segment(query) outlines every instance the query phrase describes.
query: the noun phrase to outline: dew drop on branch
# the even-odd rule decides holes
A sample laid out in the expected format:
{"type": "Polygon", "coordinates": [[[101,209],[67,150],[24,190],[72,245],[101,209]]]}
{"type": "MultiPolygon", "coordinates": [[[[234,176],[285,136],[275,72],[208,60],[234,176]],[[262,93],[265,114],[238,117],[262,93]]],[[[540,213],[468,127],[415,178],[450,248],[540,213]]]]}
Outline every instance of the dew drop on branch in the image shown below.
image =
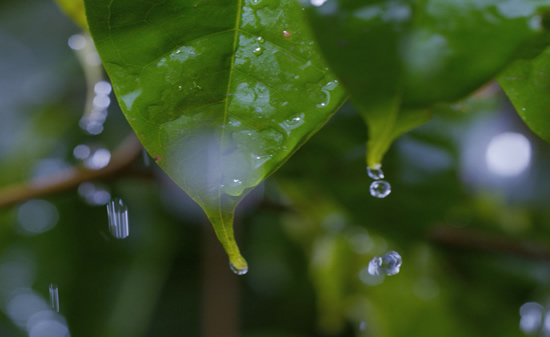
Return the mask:
{"type": "Polygon", "coordinates": [[[129,236],[128,209],[127,207],[120,198],[114,198],[107,206],[108,220],[110,233],[117,239],[123,239],[129,236]]]}
{"type": "Polygon", "coordinates": [[[368,273],[373,276],[380,275],[384,275],[391,276],[399,273],[402,262],[401,256],[396,251],[391,251],[380,257],[375,257],[369,262],[368,267],[368,273]]]}

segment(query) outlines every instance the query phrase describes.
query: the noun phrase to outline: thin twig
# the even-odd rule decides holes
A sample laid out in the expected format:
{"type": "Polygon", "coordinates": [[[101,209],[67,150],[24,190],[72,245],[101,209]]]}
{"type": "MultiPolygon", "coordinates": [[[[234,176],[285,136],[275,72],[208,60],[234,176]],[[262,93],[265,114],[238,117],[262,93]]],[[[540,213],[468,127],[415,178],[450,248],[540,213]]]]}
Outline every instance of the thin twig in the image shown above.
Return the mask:
{"type": "Polygon", "coordinates": [[[0,208],[6,207],[28,199],[43,197],[76,188],[80,184],[87,181],[111,178],[128,168],[132,163],[142,152],[142,147],[139,141],[135,135],[131,134],[123,140],[121,144],[113,151],[110,163],[104,168],[97,170],[91,170],[81,166],[72,167],[45,177],[41,177],[33,180],[0,188],[0,208]]]}
{"type": "Polygon", "coordinates": [[[435,243],[443,245],[447,247],[452,247],[461,248],[470,251],[482,251],[492,253],[514,255],[539,260],[550,261],[550,247],[536,242],[521,240],[516,240],[492,234],[471,230],[453,228],[445,226],[441,226],[433,230],[429,235],[430,240],[435,243]]]}

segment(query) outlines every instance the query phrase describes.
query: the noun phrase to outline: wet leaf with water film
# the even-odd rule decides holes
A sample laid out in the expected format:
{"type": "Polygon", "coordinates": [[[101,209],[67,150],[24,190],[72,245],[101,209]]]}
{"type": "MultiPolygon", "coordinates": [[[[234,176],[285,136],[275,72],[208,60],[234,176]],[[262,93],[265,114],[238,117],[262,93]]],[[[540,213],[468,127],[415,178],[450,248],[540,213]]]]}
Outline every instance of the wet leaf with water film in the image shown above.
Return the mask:
{"type": "Polygon", "coordinates": [[[455,1],[439,0],[414,1],[398,0],[388,1],[302,0],[308,8],[308,13],[321,50],[334,71],[351,94],[352,100],[367,122],[370,133],[367,162],[370,167],[376,167],[392,141],[402,133],[427,121],[429,117],[427,110],[436,102],[452,102],[465,96],[488,81],[512,61],[525,42],[540,33],[542,29],[542,20],[539,12],[550,4],[547,0],[502,1],[494,0],[481,2],[476,0],[455,1]]]}
{"type": "Polygon", "coordinates": [[[234,209],[247,192],[276,170],[314,133],[324,124],[343,102],[344,91],[322,62],[304,22],[302,8],[293,0],[230,0],[196,1],[156,0],[145,2],[126,0],[88,0],[86,6],[91,32],[122,108],[129,122],[150,154],[178,185],[184,189],[205,210],[236,271],[242,271],[248,268],[235,242],[232,225],[234,209]]]}

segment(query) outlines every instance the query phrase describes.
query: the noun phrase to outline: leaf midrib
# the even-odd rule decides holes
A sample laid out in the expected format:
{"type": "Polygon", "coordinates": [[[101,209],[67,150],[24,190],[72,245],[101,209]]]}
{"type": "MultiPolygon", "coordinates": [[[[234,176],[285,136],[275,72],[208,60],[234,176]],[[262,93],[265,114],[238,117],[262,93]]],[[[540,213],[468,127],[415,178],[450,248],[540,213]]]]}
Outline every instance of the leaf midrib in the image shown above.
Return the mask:
{"type": "MultiPolygon", "coordinates": [[[[242,0],[238,0],[237,7],[236,21],[234,29],[235,31],[232,52],[232,57],[230,63],[230,67],[228,79],[228,83],[226,93],[224,112],[221,135],[220,142],[220,154],[222,150],[225,134],[225,128],[227,121],[229,102],[233,72],[235,65],[236,52],[238,44],[239,30],[242,12],[242,0]]],[[[222,203],[221,205],[222,193],[221,184],[223,176],[223,157],[220,161],[220,175],[218,189],[218,213],[224,235],[227,243],[229,243],[229,248],[234,256],[235,255],[235,251],[227,232],[222,212],[222,203]]]]}

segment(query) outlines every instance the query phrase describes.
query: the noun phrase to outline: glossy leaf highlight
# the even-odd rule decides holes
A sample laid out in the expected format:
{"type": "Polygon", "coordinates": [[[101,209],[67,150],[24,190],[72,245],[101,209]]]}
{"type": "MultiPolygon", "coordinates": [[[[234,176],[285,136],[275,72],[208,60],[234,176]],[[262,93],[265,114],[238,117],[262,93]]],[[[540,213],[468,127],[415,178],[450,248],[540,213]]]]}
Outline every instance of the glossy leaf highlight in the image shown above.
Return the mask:
{"type": "Polygon", "coordinates": [[[304,22],[302,8],[293,0],[235,0],[195,1],[157,0],[146,2],[127,0],[88,0],[86,7],[91,32],[126,117],[149,153],[177,184],[185,190],[204,209],[229,257],[234,269],[241,270],[248,268],[235,242],[232,223],[234,209],[244,195],[283,164],[305,141],[323,125],[343,102],[344,91],[322,62],[304,22]]]}

